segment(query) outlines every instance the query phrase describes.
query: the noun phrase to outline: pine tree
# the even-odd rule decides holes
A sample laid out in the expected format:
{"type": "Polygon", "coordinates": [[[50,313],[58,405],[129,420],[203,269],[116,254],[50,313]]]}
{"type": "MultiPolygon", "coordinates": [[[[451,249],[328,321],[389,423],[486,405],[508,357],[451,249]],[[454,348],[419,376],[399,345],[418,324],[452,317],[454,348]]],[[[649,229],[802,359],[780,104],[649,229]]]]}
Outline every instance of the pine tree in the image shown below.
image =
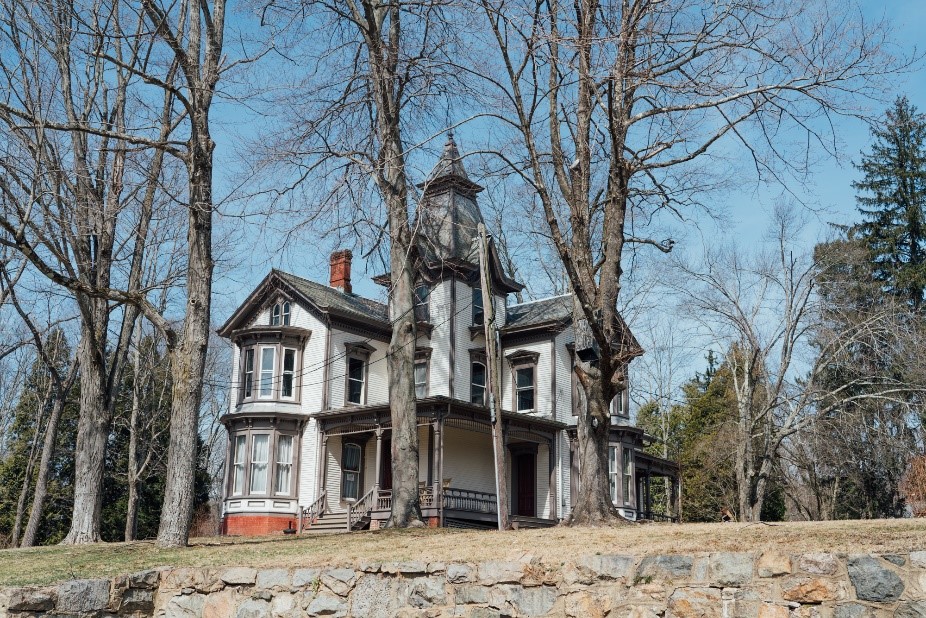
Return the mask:
{"type": "Polygon", "coordinates": [[[875,276],[886,292],[905,298],[915,307],[920,307],[926,287],[926,185],[926,116],[919,113],[906,97],[898,97],[892,109],[887,110],[884,125],[871,129],[874,140],[870,154],[863,154],[858,169],[864,173],[864,179],[852,185],[859,193],[857,200],[864,221],[856,227],[855,234],[866,242],[875,271],[875,276]]]}

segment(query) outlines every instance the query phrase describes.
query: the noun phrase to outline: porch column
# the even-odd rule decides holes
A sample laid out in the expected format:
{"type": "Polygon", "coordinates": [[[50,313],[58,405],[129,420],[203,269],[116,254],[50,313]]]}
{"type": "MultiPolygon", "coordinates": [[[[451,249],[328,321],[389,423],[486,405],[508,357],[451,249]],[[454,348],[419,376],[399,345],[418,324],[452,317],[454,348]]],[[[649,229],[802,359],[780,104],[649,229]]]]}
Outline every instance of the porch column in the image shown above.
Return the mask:
{"type": "Polygon", "coordinates": [[[439,416],[434,423],[434,440],[436,477],[435,479],[437,487],[434,494],[435,504],[438,510],[439,526],[443,527],[443,520],[444,516],[443,509],[443,476],[444,472],[443,459],[443,419],[439,416]]]}
{"type": "Polygon", "coordinates": [[[378,425],[375,431],[376,441],[375,464],[374,495],[378,500],[380,486],[382,459],[382,441],[383,431],[381,427],[378,425]]]}
{"type": "Polygon", "coordinates": [[[328,436],[326,432],[322,431],[321,434],[321,443],[319,451],[317,478],[317,486],[316,497],[320,496],[326,487],[327,473],[327,456],[328,450],[327,446],[328,436]]]}
{"type": "Polygon", "coordinates": [[[548,457],[549,479],[548,487],[549,495],[549,519],[557,519],[557,515],[556,510],[558,489],[556,481],[555,437],[549,440],[548,445],[548,457]]]}
{"type": "Polygon", "coordinates": [[[645,476],[645,489],[646,511],[646,519],[652,519],[652,513],[651,490],[651,475],[648,469],[645,476]]]}

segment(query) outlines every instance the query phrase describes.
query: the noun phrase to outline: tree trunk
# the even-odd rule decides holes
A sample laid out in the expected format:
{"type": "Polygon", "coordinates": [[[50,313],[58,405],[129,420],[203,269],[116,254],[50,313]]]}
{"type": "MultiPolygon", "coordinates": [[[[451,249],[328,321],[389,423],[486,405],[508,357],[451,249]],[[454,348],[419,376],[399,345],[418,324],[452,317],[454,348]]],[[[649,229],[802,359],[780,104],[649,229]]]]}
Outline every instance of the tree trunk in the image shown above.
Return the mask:
{"type": "Polygon", "coordinates": [[[569,520],[569,525],[594,526],[614,525],[628,522],[620,514],[611,501],[608,474],[608,464],[610,429],[610,409],[601,388],[600,372],[593,368],[586,372],[581,368],[576,368],[586,392],[588,404],[587,411],[578,415],[577,424],[577,456],[580,463],[578,491],[576,495],[569,520]]]}
{"type": "MultiPolygon", "coordinates": [[[[105,335],[94,327],[99,322],[95,320],[89,324],[85,320],[82,326],[82,335],[78,350],[78,357],[81,368],[80,393],[80,411],[75,453],[74,474],[74,503],[70,530],[61,544],[80,544],[100,541],[100,519],[106,444],[110,427],[110,409],[107,404],[105,387],[106,377],[105,361],[98,349],[99,342],[105,343],[105,335]]],[[[87,303],[93,305],[95,317],[100,318],[98,308],[102,303],[103,315],[107,313],[106,302],[88,298],[87,303]]]]}
{"type": "MultiPolygon", "coordinates": [[[[392,288],[389,297],[389,308],[393,326],[388,356],[389,392],[392,438],[391,442],[393,479],[392,511],[386,527],[422,526],[419,493],[419,449],[416,404],[413,374],[416,337],[416,325],[413,307],[414,273],[415,262],[406,206],[404,169],[393,169],[386,172],[396,181],[391,186],[402,188],[397,195],[389,196],[390,258],[392,288]]],[[[395,148],[395,157],[401,157],[400,149],[395,148]]]]}
{"type": "Polygon", "coordinates": [[[172,402],[167,468],[170,472],[167,477],[157,542],[161,547],[175,547],[187,545],[192,520],[200,407],[204,372],[209,336],[212,278],[213,274],[212,243],[212,160],[214,145],[209,135],[207,105],[193,118],[194,136],[189,168],[190,205],[188,219],[187,313],[180,341],[171,354],[172,402]]]}
{"type": "Polygon", "coordinates": [[[49,383],[43,398],[41,406],[37,409],[34,427],[34,432],[19,497],[17,503],[11,540],[11,547],[20,546],[20,534],[22,530],[22,522],[25,512],[25,507],[36,459],[38,441],[43,418],[43,414],[53,393],[54,383],[49,377],[49,383]]]}
{"type": "Polygon", "coordinates": [[[138,495],[137,497],[138,469],[137,450],[140,397],[140,338],[141,328],[135,330],[135,342],[133,354],[133,381],[132,404],[129,425],[129,438],[126,473],[128,494],[124,536],[124,541],[134,541],[136,532],[137,508],[138,495]]]}
{"type": "Polygon", "coordinates": [[[44,508],[44,501],[47,495],[48,479],[51,467],[51,461],[55,450],[59,420],[67,403],[67,399],[76,374],[76,360],[67,381],[55,399],[45,432],[42,450],[29,518],[19,547],[33,547],[44,508]]]}

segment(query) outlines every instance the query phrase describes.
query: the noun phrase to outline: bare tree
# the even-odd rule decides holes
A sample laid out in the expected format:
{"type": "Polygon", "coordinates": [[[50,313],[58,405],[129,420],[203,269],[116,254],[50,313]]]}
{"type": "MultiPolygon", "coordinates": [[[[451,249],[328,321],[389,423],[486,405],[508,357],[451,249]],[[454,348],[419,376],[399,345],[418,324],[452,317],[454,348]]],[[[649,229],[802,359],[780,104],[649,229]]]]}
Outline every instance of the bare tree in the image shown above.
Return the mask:
{"type": "Polygon", "coordinates": [[[446,59],[454,39],[452,25],[443,19],[445,4],[439,0],[416,1],[348,0],[341,2],[295,3],[294,7],[276,2],[267,5],[267,15],[279,19],[284,29],[296,28],[308,48],[300,51],[307,78],[298,91],[298,104],[286,110],[295,117],[289,142],[275,157],[301,166],[301,178],[311,177],[313,186],[323,185],[321,208],[311,214],[314,223],[355,230],[373,227],[373,250],[388,237],[389,309],[392,331],[387,357],[392,435],[392,512],[386,526],[403,527],[421,525],[418,480],[418,435],[413,373],[416,330],[413,295],[419,263],[417,238],[408,216],[414,189],[410,160],[415,151],[435,135],[426,133],[432,122],[425,112],[436,109],[436,101],[444,98],[449,72],[446,59]],[[304,16],[298,23],[287,23],[293,14],[304,16]],[[364,189],[372,184],[375,195],[368,198],[364,189]]]}
{"type": "Polygon", "coordinates": [[[610,400],[624,387],[628,362],[642,353],[623,329],[617,310],[624,270],[624,246],[638,242],[667,252],[672,243],[645,237],[646,223],[666,212],[690,218],[706,189],[714,188],[723,174],[711,174],[706,158],[715,166],[727,148],[744,147],[761,176],[800,171],[807,158],[790,156],[784,143],[799,134],[801,142],[833,151],[829,129],[833,116],[857,113],[857,99],[877,95],[881,77],[900,67],[886,54],[884,25],[861,23],[859,10],[836,1],[783,3],[772,0],[745,0],[729,3],[705,3],[698,0],[624,0],[607,4],[596,0],[528,2],[521,0],[480,0],[490,35],[479,49],[494,48],[496,60],[461,66],[484,80],[501,139],[510,137],[518,145],[497,152],[535,193],[576,297],[574,322],[586,321],[601,353],[595,364],[579,363],[575,371],[591,405],[578,419],[578,456],[583,463],[571,518],[573,524],[617,521],[617,514],[607,497],[607,449],[610,400]]]}
{"type": "Polygon", "coordinates": [[[864,348],[877,357],[886,354],[884,347],[902,346],[916,357],[914,340],[893,306],[885,305],[848,327],[835,330],[828,328],[824,316],[835,308],[822,309],[817,287],[820,266],[808,252],[800,252],[792,241],[803,223],[788,209],[779,209],[774,219],[769,250],[750,256],[734,248],[708,250],[700,266],[677,265],[684,277],[676,289],[687,311],[698,321],[711,340],[725,343],[729,351],[725,360],[731,369],[736,404],[735,459],[739,518],[758,522],[771,477],[781,460],[783,442],[814,423],[844,411],[848,403],[869,400],[891,400],[903,406],[909,393],[919,388],[890,373],[869,367],[833,381],[829,369],[845,360],[850,351],[864,348]]]}

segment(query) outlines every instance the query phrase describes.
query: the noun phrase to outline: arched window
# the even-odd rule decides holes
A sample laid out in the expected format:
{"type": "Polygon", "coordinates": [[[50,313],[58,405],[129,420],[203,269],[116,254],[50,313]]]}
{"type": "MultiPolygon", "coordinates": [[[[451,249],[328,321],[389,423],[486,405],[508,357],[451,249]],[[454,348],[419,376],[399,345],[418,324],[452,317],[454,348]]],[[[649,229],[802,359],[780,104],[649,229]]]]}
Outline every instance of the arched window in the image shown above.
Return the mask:
{"type": "Polygon", "coordinates": [[[471,402],[480,405],[486,405],[486,383],[487,373],[485,364],[478,362],[471,363],[471,402]]]}
{"type": "Polygon", "coordinates": [[[282,324],[289,327],[290,323],[291,307],[289,301],[287,301],[282,304],[282,324]]]}
{"type": "Polygon", "coordinates": [[[280,314],[281,308],[279,303],[274,304],[271,310],[270,323],[271,326],[280,326],[280,314]]]}
{"type": "Polygon", "coordinates": [[[341,496],[344,499],[351,499],[355,500],[359,499],[360,494],[361,447],[357,444],[353,443],[344,443],[342,450],[341,496]]]}

